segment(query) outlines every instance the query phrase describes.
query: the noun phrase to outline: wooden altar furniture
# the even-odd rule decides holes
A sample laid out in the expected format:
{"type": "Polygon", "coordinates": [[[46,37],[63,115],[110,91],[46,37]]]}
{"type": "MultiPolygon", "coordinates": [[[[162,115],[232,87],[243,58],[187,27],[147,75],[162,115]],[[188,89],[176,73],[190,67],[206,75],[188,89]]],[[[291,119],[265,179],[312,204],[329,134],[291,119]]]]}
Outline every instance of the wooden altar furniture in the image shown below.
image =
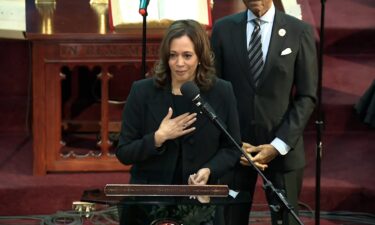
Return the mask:
{"type": "MultiPolygon", "coordinates": [[[[141,42],[141,32],[138,28],[117,33],[108,29],[107,5],[90,5],[88,0],[81,1],[71,0],[61,0],[54,3],[42,4],[34,4],[34,1],[27,1],[27,39],[32,42],[33,132],[33,167],[35,175],[43,175],[49,172],[88,171],[116,171],[129,169],[116,159],[113,152],[115,144],[111,137],[120,131],[121,112],[132,82],[143,77],[140,73],[142,47],[141,42]]],[[[158,47],[163,31],[159,30],[148,31],[147,54],[147,62],[150,67],[158,57],[158,47]]]]}

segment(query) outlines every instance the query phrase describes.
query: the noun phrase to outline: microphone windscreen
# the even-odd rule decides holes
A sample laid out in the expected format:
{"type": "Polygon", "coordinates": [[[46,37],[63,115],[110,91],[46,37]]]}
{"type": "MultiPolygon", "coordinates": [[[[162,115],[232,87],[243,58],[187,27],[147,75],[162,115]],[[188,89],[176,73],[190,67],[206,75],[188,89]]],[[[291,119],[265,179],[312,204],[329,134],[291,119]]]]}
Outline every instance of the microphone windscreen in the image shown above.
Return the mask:
{"type": "Polygon", "coordinates": [[[181,87],[180,90],[183,96],[184,96],[190,100],[193,100],[196,96],[200,94],[200,91],[197,85],[192,81],[187,81],[189,82],[185,82],[181,87]]]}

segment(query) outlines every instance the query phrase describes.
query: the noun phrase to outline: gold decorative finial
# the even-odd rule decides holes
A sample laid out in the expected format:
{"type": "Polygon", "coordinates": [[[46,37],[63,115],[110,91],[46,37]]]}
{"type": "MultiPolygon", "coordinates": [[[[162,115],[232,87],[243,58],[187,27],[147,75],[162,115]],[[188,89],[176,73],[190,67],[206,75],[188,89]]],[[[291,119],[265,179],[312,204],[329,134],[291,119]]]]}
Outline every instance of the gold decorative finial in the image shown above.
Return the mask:
{"type": "Polygon", "coordinates": [[[53,15],[56,8],[56,2],[51,0],[35,0],[35,3],[37,10],[42,17],[42,20],[41,33],[46,34],[52,34],[53,30],[53,15]]]}
{"type": "Polygon", "coordinates": [[[99,1],[97,0],[91,0],[90,3],[91,8],[94,9],[95,12],[97,16],[98,22],[98,32],[101,34],[105,34],[106,32],[107,16],[108,4],[108,0],[104,0],[106,1],[100,0],[104,3],[99,3],[99,1]]]}

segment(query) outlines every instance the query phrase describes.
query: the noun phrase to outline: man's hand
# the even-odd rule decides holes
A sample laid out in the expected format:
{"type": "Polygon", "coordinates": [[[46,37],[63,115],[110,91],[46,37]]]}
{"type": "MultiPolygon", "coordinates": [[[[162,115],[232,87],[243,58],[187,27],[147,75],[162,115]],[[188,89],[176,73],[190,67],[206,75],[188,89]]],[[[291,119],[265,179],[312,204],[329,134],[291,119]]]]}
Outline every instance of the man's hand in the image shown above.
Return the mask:
{"type": "Polygon", "coordinates": [[[277,150],[273,145],[269,144],[264,144],[266,145],[260,145],[250,149],[250,153],[256,153],[256,154],[253,158],[253,162],[256,163],[267,164],[273,160],[273,159],[279,155],[279,153],[277,150]]]}
{"type": "MultiPolygon", "coordinates": [[[[256,167],[257,167],[261,170],[265,170],[268,166],[268,163],[274,159],[279,153],[273,146],[269,144],[256,146],[252,146],[251,144],[243,142],[243,144],[242,148],[247,152],[249,157],[256,167]],[[251,156],[254,155],[256,156],[251,156]]],[[[243,165],[248,166],[250,165],[246,158],[242,155],[240,163],[243,165]]]]}

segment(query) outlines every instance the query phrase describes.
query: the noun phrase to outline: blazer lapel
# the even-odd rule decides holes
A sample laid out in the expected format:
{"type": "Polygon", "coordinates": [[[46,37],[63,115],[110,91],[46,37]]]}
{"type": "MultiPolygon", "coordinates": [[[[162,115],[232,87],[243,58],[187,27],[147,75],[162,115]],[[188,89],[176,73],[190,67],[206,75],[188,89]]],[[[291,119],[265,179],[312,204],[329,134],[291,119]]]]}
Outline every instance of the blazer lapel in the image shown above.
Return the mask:
{"type": "MultiPolygon", "coordinates": [[[[157,125],[157,127],[159,126],[161,122],[167,114],[168,112],[168,108],[173,106],[172,94],[171,93],[171,87],[167,88],[161,92],[159,92],[155,93],[155,97],[149,104],[149,108],[151,112],[150,112],[153,116],[157,125]]],[[[172,142],[177,146],[179,145],[177,139],[172,140],[172,142]]]]}
{"type": "Polygon", "coordinates": [[[283,47],[284,46],[285,36],[280,36],[279,34],[279,30],[281,29],[285,29],[286,31],[285,24],[286,24],[284,19],[278,10],[277,11],[276,9],[274,22],[272,30],[270,43],[267,56],[263,70],[261,74],[259,82],[257,86],[258,90],[262,84],[266,80],[267,76],[268,76],[272,75],[270,71],[277,61],[278,57],[280,57],[280,54],[283,47]]]}
{"type": "Polygon", "coordinates": [[[166,89],[161,92],[159,92],[155,93],[155,97],[149,102],[149,108],[151,112],[150,112],[153,116],[155,120],[155,122],[160,124],[160,123],[168,113],[168,108],[171,107],[172,107],[172,99],[171,92],[169,88],[166,89]]]}

